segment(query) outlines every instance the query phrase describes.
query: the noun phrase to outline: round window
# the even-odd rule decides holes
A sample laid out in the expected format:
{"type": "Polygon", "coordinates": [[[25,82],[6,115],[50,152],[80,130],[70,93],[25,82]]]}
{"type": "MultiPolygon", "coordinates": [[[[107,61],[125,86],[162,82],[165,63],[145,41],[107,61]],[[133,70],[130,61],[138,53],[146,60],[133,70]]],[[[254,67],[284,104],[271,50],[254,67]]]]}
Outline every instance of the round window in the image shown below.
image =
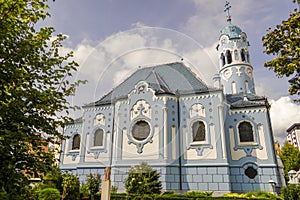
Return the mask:
{"type": "Polygon", "coordinates": [[[150,132],[150,128],[149,124],[145,121],[139,121],[135,123],[132,129],[132,134],[133,138],[140,141],[144,140],[149,136],[150,132]]]}

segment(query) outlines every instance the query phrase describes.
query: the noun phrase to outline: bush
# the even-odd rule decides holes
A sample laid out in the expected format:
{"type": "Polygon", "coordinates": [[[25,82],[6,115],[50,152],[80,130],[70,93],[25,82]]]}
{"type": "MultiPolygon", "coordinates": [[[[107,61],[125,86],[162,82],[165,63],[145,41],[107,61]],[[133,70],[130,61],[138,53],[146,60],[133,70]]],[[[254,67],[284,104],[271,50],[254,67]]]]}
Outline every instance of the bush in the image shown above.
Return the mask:
{"type": "Polygon", "coordinates": [[[62,186],[63,190],[62,199],[65,200],[75,200],[79,198],[79,194],[80,184],[77,176],[76,176],[72,174],[67,174],[69,173],[61,175],[63,179],[62,186]]]}
{"type": "Polygon", "coordinates": [[[111,193],[117,193],[118,187],[113,185],[111,187],[111,193]]]}
{"type": "Polygon", "coordinates": [[[61,195],[60,194],[59,190],[55,188],[43,188],[45,189],[41,189],[39,192],[39,196],[38,194],[39,200],[60,200],[61,195]]]}
{"type": "Polygon", "coordinates": [[[281,194],[284,199],[285,200],[299,200],[300,198],[300,185],[294,185],[292,184],[287,186],[283,188],[282,187],[281,194]]]}
{"type": "Polygon", "coordinates": [[[53,168],[52,170],[45,175],[42,179],[41,188],[57,188],[62,194],[62,180],[63,182],[61,171],[57,168],[53,168]]]}
{"type": "Polygon", "coordinates": [[[90,195],[92,196],[92,200],[93,199],[95,194],[99,191],[99,187],[101,182],[100,174],[97,174],[97,176],[95,176],[92,174],[91,173],[88,177],[87,182],[86,184],[90,195]]]}
{"type": "Polygon", "coordinates": [[[188,191],[187,193],[186,191],[186,196],[199,197],[211,197],[213,192],[209,192],[195,191],[188,191]]]}
{"type": "Polygon", "coordinates": [[[161,183],[159,180],[159,176],[158,172],[150,167],[147,163],[144,162],[139,165],[140,166],[132,167],[129,171],[128,177],[125,181],[125,185],[126,191],[129,194],[137,194],[142,196],[143,197],[145,193],[146,194],[160,194],[162,186],[161,187],[161,183]]]}

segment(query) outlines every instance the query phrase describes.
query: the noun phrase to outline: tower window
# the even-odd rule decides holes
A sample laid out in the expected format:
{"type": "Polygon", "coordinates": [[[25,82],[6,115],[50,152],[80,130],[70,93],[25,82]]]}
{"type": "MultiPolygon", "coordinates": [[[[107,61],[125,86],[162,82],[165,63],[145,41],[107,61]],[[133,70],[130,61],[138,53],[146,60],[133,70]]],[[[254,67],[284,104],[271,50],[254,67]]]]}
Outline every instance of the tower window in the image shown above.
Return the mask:
{"type": "Polygon", "coordinates": [[[72,143],[72,150],[75,150],[80,149],[80,136],[81,135],[78,134],[74,135],[72,143]]]}
{"type": "Polygon", "coordinates": [[[224,66],[225,64],[225,57],[223,53],[222,53],[220,58],[221,60],[221,66],[224,66]]]}
{"type": "Polygon", "coordinates": [[[231,64],[232,62],[232,56],[230,51],[228,49],[226,52],[227,62],[227,64],[231,64]]]}
{"type": "Polygon", "coordinates": [[[241,59],[244,63],[246,61],[245,52],[245,50],[243,48],[241,51],[241,59]]]}
{"type": "Polygon", "coordinates": [[[96,131],[94,135],[94,146],[103,146],[103,139],[104,133],[103,129],[100,129],[96,130],[96,131]]]}
{"type": "Polygon", "coordinates": [[[243,121],[245,122],[241,122],[238,127],[239,133],[240,142],[254,142],[254,138],[252,126],[249,122],[243,121]]]}
{"type": "Polygon", "coordinates": [[[239,51],[235,50],[234,51],[235,60],[238,60],[239,59],[238,52],[239,51]]]}
{"type": "Polygon", "coordinates": [[[233,80],[232,85],[232,94],[236,94],[237,93],[236,84],[233,80]]]}
{"type": "Polygon", "coordinates": [[[250,57],[248,51],[246,54],[247,58],[247,62],[250,62],[250,57]]]}
{"type": "Polygon", "coordinates": [[[246,93],[247,93],[251,92],[249,90],[249,85],[248,81],[245,81],[245,85],[246,93]]]}
{"type": "Polygon", "coordinates": [[[192,128],[193,138],[193,142],[204,141],[205,141],[205,126],[203,122],[201,121],[197,121],[193,123],[192,128]]]}

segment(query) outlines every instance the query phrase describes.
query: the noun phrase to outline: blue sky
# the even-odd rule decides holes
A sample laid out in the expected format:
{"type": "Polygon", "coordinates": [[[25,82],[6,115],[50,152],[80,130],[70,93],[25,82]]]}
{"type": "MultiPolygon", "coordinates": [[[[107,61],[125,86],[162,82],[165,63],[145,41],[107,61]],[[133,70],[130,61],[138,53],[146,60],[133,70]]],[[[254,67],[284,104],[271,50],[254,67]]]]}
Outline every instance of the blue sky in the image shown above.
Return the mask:
{"type": "MultiPolygon", "coordinates": [[[[224,11],[225,0],[137,0],[58,0],[49,3],[51,17],[44,24],[55,27],[57,33],[69,35],[62,52],[72,50],[75,54],[75,59],[80,63],[80,69],[74,78],[90,80],[88,84],[80,87],[72,100],[73,104],[82,105],[97,100],[103,95],[117,85],[140,66],[142,67],[162,63],[178,61],[183,57],[185,63],[202,79],[209,84],[212,84],[212,75],[218,72],[217,53],[215,49],[220,30],[226,25],[226,15],[224,11]]],[[[278,79],[275,73],[264,68],[263,63],[272,57],[263,54],[262,36],[266,34],[269,27],[274,27],[283,20],[288,18],[290,12],[296,7],[291,0],[284,1],[280,0],[231,0],[231,9],[232,23],[239,26],[249,36],[251,61],[254,71],[254,76],[257,94],[268,97],[272,105],[271,116],[275,137],[279,139],[285,138],[285,131],[292,123],[300,121],[300,107],[292,102],[292,98],[288,94],[288,86],[287,79],[278,79]]]]}

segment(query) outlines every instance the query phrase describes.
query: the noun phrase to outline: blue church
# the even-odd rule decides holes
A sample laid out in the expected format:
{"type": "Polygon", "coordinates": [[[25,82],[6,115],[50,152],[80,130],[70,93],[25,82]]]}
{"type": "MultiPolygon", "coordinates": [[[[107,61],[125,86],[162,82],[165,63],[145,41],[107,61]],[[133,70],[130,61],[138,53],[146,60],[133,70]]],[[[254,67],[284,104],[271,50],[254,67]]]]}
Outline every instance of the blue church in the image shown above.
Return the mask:
{"type": "Polygon", "coordinates": [[[256,95],[253,73],[253,68],[250,61],[249,44],[246,33],[237,26],[232,24],[227,4],[227,24],[220,32],[219,42],[217,46],[217,52],[219,59],[219,73],[213,77],[214,84],[209,86],[200,79],[182,62],[171,63],[138,69],[118,86],[97,101],[83,106],[84,111],[82,117],[73,123],[66,126],[64,134],[69,137],[62,144],[62,152],[60,162],[60,168],[64,171],[70,171],[78,176],[83,183],[90,173],[104,175],[105,167],[111,166],[111,177],[112,185],[117,186],[120,191],[124,191],[124,181],[130,168],[142,162],[146,162],[160,173],[160,179],[164,190],[171,190],[184,191],[190,190],[211,191],[218,193],[237,192],[243,192],[259,190],[271,191],[271,183],[275,183],[275,187],[279,188],[285,185],[283,177],[283,168],[275,153],[273,136],[269,112],[270,106],[266,98],[256,95]]]}

